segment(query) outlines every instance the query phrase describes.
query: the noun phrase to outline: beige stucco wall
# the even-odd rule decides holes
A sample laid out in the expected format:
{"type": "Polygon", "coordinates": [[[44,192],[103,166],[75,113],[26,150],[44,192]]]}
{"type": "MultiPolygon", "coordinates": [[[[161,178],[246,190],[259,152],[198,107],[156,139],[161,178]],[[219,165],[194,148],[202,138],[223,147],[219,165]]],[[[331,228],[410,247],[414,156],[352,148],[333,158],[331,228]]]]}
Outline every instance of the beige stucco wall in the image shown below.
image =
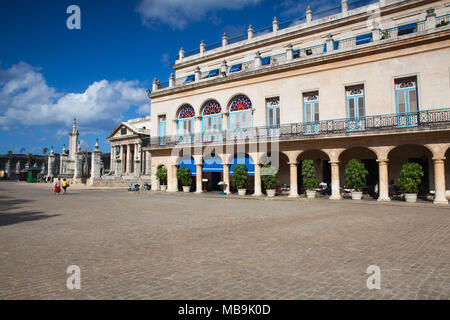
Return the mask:
{"type": "Polygon", "coordinates": [[[450,99],[449,81],[450,55],[450,40],[423,45],[412,48],[378,54],[368,57],[364,57],[294,70],[231,83],[202,88],[158,98],[152,99],[152,128],[158,128],[158,116],[166,113],[167,120],[166,135],[176,134],[176,117],[180,106],[186,103],[190,104],[195,108],[196,116],[200,114],[202,105],[209,99],[216,99],[225,111],[231,99],[238,94],[245,94],[250,98],[255,109],[254,116],[254,126],[262,126],[266,124],[265,98],[279,96],[281,107],[281,123],[303,122],[303,112],[302,93],[318,89],[320,102],[320,119],[346,118],[346,108],[345,87],[350,85],[364,84],[366,109],[366,115],[387,114],[396,113],[394,79],[414,75],[418,77],[419,109],[439,108],[448,107],[450,99]]]}

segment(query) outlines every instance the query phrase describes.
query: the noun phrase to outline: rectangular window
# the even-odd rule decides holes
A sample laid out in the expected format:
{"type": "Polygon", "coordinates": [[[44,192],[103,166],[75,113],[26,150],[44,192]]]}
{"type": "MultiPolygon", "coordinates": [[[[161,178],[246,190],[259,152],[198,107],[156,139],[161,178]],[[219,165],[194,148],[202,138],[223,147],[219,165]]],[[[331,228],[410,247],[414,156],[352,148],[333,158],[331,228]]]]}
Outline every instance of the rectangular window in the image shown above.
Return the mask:
{"type": "Polygon", "coordinates": [[[121,135],[126,135],[127,133],[127,129],[126,128],[122,128],[120,132],[121,135]]]}
{"type": "Polygon", "coordinates": [[[372,40],[372,33],[370,33],[366,34],[360,35],[356,37],[356,45],[364,44],[366,43],[370,43],[372,40]]]}
{"type": "Polygon", "coordinates": [[[216,70],[212,70],[208,73],[207,77],[214,77],[218,75],[219,73],[219,69],[214,69],[216,70]]]}
{"type": "Polygon", "coordinates": [[[319,111],[319,96],[318,92],[312,92],[303,94],[304,110],[305,134],[312,134],[319,133],[319,122],[320,118],[319,111]]]}
{"type": "Polygon", "coordinates": [[[402,127],[405,126],[416,126],[418,123],[418,116],[417,112],[419,111],[418,98],[417,77],[414,76],[395,80],[395,88],[396,102],[397,116],[398,126],[402,127]]]}
{"type": "Polygon", "coordinates": [[[165,115],[161,115],[160,117],[159,115],[159,133],[160,143],[161,145],[165,145],[166,126],[166,117],[165,115]]]}
{"type": "Polygon", "coordinates": [[[365,106],[364,87],[365,86],[361,85],[346,87],[346,93],[347,115],[348,120],[347,123],[347,129],[350,131],[361,130],[365,130],[365,106]]]}
{"type": "Polygon", "coordinates": [[[417,23],[412,23],[404,25],[398,27],[398,36],[399,36],[416,32],[417,28],[417,23]]]}
{"type": "Polygon", "coordinates": [[[195,79],[195,75],[191,75],[187,76],[187,77],[184,82],[186,83],[193,82],[195,79]]]}
{"type": "Polygon", "coordinates": [[[261,58],[261,65],[269,65],[270,63],[270,57],[263,57],[265,58],[261,58]]]}

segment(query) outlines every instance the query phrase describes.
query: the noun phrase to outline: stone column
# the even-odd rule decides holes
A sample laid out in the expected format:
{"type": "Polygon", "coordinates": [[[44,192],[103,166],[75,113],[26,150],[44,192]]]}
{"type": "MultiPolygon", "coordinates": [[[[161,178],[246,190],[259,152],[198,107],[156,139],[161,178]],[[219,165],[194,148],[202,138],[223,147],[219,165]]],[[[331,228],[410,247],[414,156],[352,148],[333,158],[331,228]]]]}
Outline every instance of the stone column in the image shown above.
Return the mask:
{"type": "Polygon", "coordinates": [[[379,184],[378,188],[379,192],[379,196],[378,201],[390,201],[389,195],[388,174],[388,159],[378,159],[377,161],[379,165],[379,184]]]}
{"type": "Polygon", "coordinates": [[[254,63],[255,68],[259,68],[261,65],[262,64],[260,52],[258,50],[255,54],[254,63]]]}
{"type": "Polygon", "coordinates": [[[8,159],[5,165],[5,171],[8,175],[8,178],[12,177],[11,176],[11,159],[8,159]]]}
{"type": "Polygon", "coordinates": [[[196,164],[196,193],[202,193],[202,164],[196,164]]]}
{"type": "Polygon", "coordinates": [[[273,20],[272,24],[273,30],[272,30],[275,36],[276,35],[277,35],[279,29],[279,25],[278,22],[277,17],[274,17],[273,20]]]}
{"type": "Polygon", "coordinates": [[[200,56],[204,56],[203,55],[206,50],[205,49],[205,44],[204,40],[201,40],[199,54],[200,52],[200,56]]]}
{"type": "Polygon", "coordinates": [[[51,152],[49,156],[48,157],[48,172],[47,177],[53,179],[55,175],[55,156],[53,152],[53,149],[51,149],[51,152]]]}
{"type": "Polygon", "coordinates": [[[286,48],[286,55],[287,61],[289,61],[293,60],[293,47],[291,43],[289,43],[286,48]]]}
{"type": "Polygon", "coordinates": [[[110,170],[111,172],[115,171],[115,167],[114,165],[116,149],[113,145],[111,145],[110,160],[110,170]]]}
{"type": "Polygon", "coordinates": [[[346,0],[341,0],[342,15],[345,16],[349,15],[348,14],[348,1],[346,0]]]}
{"type": "Polygon", "coordinates": [[[83,175],[83,154],[81,151],[77,151],[75,155],[75,162],[74,179],[76,182],[81,182],[81,179],[83,175]]]}
{"type": "Polygon", "coordinates": [[[312,21],[312,11],[310,7],[310,6],[307,7],[306,16],[306,20],[307,24],[310,24],[312,21]]]}
{"type": "Polygon", "coordinates": [[[254,36],[253,29],[252,25],[249,26],[247,32],[248,30],[248,40],[251,40],[253,37],[254,36]]]}
{"type": "Polygon", "coordinates": [[[228,45],[228,38],[226,33],[224,33],[222,37],[222,47],[224,47],[228,45]]]}
{"type": "Polygon", "coordinates": [[[97,141],[95,145],[95,150],[91,152],[91,172],[90,174],[91,176],[89,181],[91,185],[101,179],[100,173],[101,167],[101,153],[99,149],[98,140],[97,141]]]}
{"type": "Polygon", "coordinates": [[[16,174],[20,174],[20,161],[21,160],[17,161],[16,166],[15,170],[16,168],[16,174]]]}
{"type": "Polygon", "coordinates": [[[127,145],[127,151],[126,168],[126,172],[128,175],[131,174],[131,167],[133,159],[132,160],[131,151],[131,144],[127,145]]]}
{"type": "Polygon", "coordinates": [[[134,147],[134,175],[135,177],[139,177],[141,174],[141,166],[140,168],[141,163],[140,146],[140,144],[135,144],[134,147]]]}
{"type": "Polygon", "coordinates": [[[290,190],[289,197],[298,197],[298,177],[297,166],[297,162],[289,162],[290,170],[290,190]]]}
{"type": "Polygon", "coordinates": [[[145,168],[146,170],[145,174],[147,175],[151,175],[151,155],[150,151],[146,151],[146,164],[145,168]]]}
{"type": "Polygon", "coordinates": [[[339,165],[339,161],[329,161],[329,162],[331,166],[331,187],[332,193],[330,197],[330,199],[335,200],[339,200],[341,199],[340,190],[340,184],[339,165]]]}
{"type": "Polygon", "coordinates": [[[433,158],[434,166],[435,191],[435,199],[433,203],[438,204],[448,204],[445,193],[446,193],[445,180],[445,166],[444,161],[446,158],[444,157],[442,158],[433,158]]]}
{"type": "Polygon", "coordinates": [[[201,70],[199,66],[197,66],[194,71],[195,82],[199,81],[201,78],[201,70]]]}
{"type": "Polygon", "coordinates": [[[262,196],[261,185],[261,164],[259,163],[255,163],[254,165],[255,169],[254,184],[254,192],[253,196],[262,196]]]}
{"type": "Polygon", "coordinates": [[[167,191],[170,192],[177,192],[178,190],[178,183],[176,175],[177,167],[176,165],[169,165],[167,175],[167,184],[168,182],[167,191]]]}
{"type": "Polygon", "coordinates": [[[126,150],[127,146],[125,145],[121,145],[120,148],[120,152],[121,170],[121,175],[124,175],[126,172],[126,150]]]}
{"type": "Polygon", "coordinates": [[[229,175],[230,169],[230,164],[223,163],[223,180],[226,185],[225,184],[225,188],[224,192],[227,194],[230,194],[230,173],[229,175]]]}

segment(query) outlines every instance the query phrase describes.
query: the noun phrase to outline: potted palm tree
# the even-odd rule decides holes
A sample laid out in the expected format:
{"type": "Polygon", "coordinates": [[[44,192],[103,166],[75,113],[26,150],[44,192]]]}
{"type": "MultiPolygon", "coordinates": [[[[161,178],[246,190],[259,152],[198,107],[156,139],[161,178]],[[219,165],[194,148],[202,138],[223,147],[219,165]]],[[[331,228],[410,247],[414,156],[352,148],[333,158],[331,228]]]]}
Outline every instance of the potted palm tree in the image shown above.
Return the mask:
{"type": "Polygon", "coordinates": [[[302,161],[302,170],[303,184],[306,189],[306,192],[307,198],[315,198],[316,194],[316,190],[314,190],[318,187],[319,183],[319,182],[316,176],[316,172],[314,162],[313,160],[306,160],[302,161]]]}
{"type": "Polygon", "coordinates": [[[263,165],[261,175],[262,182],[267,193],[268,198],[269,197],[274,197],[275,195],[276,189],[275,191],[277,181],[276,168],[273,166],[266,164],[267,165],[263,165]]]}
{"type": "Polygon", "coordinates": [[[232,179],[233,182],[236,186],[238,190],[238,195],[245,195],[246,193],[246,188],[245,188],[247,181],[248,176],[248,172],[247,168],[245,164],[238,164],[234,167],[232,179]]]}
{"type": "Polygon", "coordinates": [[[163,191],[166,191],[167,187],[166,182],[167,184],[167,170],[165,167],[161,167],[157,169],[156,176],[159,181],[160,185],[160,189],[163,191]]]}
{"type": "Polygon", "coordinates": [[[362,190],[366,185],[366,179],[368,172],[365,168],[364,164],[355,159],[351,159],[347,165],[345,171],[345,180],[346,186],[352,190],[351,194],[353,200],[362,200],[362,190]]]}
{"type": "Polygon", "coordinates": [[[177,178],[181,183],[183,188],[183,192],[189,193],[190,192],[190,188],[192,184],[193,180],[192,177],[192,173],[188,168],[184,167],[177,169],[177,178]]]}
{"type": "Polygon", "coordinates": [[[410,162],[403,165],[400,174],[399,180],[398,180],[400,188],[407,191],[405,198],[406,202],[417,202],[417,195],[419,186],[424,175],[424,173],[420,164],[412,162],[410,162]]]}

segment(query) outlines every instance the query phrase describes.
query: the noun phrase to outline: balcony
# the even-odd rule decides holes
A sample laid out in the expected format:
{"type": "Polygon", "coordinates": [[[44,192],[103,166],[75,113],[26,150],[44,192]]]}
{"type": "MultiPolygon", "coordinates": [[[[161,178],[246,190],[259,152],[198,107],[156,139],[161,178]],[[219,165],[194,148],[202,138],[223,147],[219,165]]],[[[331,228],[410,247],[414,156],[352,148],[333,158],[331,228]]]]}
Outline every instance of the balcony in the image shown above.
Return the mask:
{"type": "Polygon", "coordinates": [[[167,148],[171,148],[180,145],[186,146],[216,144],[241,143],[263,141],[283,141],[312,139],[316,137],[335,136],[352,136],[364,134],[374,134],[386,132],[394,130],[398,133],[408,133],[413,129],[426,131],[436,129],[450,129],[450,108],[442,108],[408,113],[375,115],[356,118],[350,118],[323,120],[312,122],[303,122],[286,124],[282,124],[276,127],[267,127],[265,126],[229,131],[214,132],[213,136],[206,136],[202,133],[189,135],[189,140],[178,136],[150,137],[150,149],[167,148]]]}
{"type": "Polygon", "coordinates": [[[220,69],[201,71],[198,67],[194,74],[187,75],[179,78],[172,78],[168,81],[162,83],[155,79],[152,89],[151,95],[158,96],[167,90],[174,88],[191,87],[201,83],[206,84],[222,78],[224,80],[227,78],[234,79],[251,73],[251,72],[268,70],[276,66],[288,65],[297,61],[306,61],[336,53],[352,52],[356,49],[369,47],[398,40],[407,39],[428,34],[430,31],[450,30],[450,14],[434,17],[433,21],[423,20],[410,22],[393,28],[383,29],[374,29],[372,32],[354,36],[349,38],[333,39],[330,35],[324,43],[320,43],[312,46],[298,48],[294,49],[291,45],[279,49],[286,51],[269,57],[260,57],[257,51],[255,59],[242,62],[236,65],[228,66],[224,60],[220,69]]]}

